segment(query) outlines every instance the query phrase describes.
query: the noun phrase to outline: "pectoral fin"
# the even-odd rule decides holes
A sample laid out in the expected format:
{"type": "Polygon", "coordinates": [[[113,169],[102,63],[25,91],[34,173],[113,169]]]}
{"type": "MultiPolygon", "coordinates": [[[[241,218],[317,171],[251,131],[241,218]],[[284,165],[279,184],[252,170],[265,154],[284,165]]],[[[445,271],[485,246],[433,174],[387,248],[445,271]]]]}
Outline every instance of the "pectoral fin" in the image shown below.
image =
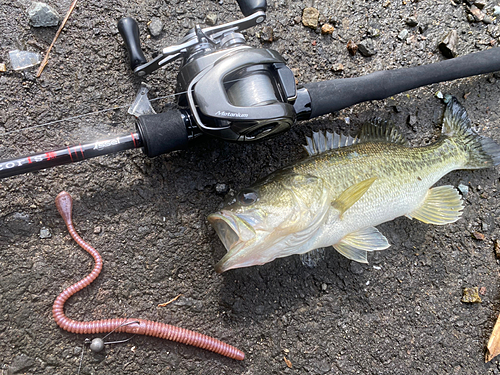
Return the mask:
{"type": "Polygon", "coordinates": [[[339,197],[331,203],[332,207],[340,211],[340,216],[363,196],[378,177],[372,177],[362,181],[351,186],[341,193],[339,197]]]}
{"type": "Polygon", "coordinates": [[[369,227],[358,231],[351,233],[346,236],[338,243],[333,246],[337,251],[349,259],[363,263],[367,263],[367,251],[373,251],[387,249],[390,245],[385,237],[374,227],[369,227]]]}
{"type": "Polygon", "coordinates": [[[457,190],[452,186],[447,185],[433,188],[429,190],[423,203],[419,208],[408,214],[406,216],[417,219],[425,223],[430,224],[442,225],[455,222],[461,216],[463,208],[464,208],[462,199],[457,190]]]}

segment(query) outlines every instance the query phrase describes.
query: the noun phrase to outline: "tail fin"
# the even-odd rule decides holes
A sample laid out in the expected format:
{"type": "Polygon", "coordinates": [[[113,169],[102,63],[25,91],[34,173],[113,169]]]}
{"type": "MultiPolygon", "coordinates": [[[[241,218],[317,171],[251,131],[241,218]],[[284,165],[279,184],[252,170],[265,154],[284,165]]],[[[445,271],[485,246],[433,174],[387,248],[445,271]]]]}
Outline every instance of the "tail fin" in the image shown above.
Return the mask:
{"type": "Polygon", "coordinates": [[[455,97],[451,97],[448,102],[444,113],[442,134],[451,138],[460,139],[465,151],[468,153],[468,163],[462,168],[467,169],[476,169],[492,167],[500,164],[500,147],[496,142],[489,138],[480,136],[471,126],[471,122],[464,108],[455,97]]]}

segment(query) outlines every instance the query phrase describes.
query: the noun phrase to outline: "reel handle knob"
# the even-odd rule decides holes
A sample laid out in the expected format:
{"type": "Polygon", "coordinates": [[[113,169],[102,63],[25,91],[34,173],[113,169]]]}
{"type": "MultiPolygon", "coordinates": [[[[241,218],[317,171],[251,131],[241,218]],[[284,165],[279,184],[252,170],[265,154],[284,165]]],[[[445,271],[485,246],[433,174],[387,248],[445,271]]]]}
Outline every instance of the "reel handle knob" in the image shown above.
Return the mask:
{"type": "Polygon", "coordinates": [[[267,5],[266,0],[237,0],[237,1],[242,12],[245,17],[246,17],[258,11],[262,11],[265,12],[267,8],[267,5]]]}
{"type": "Polygon", "coordinates": [[[140,41],[139,28],[137,23],[134,19],[130,17],[122,18],[118,23],[118,29],[124,41],[129,54],[131,70],[135,70],[139,66],[147,63],[147,59],[144,55],[140,45],[140,41]]]}

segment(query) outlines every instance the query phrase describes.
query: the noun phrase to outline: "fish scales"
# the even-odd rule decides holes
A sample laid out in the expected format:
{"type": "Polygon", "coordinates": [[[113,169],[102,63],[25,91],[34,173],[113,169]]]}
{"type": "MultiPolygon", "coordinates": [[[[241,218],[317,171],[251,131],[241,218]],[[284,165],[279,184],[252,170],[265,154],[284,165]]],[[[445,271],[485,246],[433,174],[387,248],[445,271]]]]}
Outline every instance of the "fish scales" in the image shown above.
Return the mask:
{"type": "MultiPolygon", "coordinates": [[[[450,171],[461,168],[465,163],[466,157],[464,150],[460,150],[448,138],[436,144],[417,148],[410,148],[388,143],[369,143],[353,145],[349,150],[334,150],[303,161],[292,168],[294,174],[310,174],[323,178],[335,197],[350,186],[374,176],[378,177],[368,191],[344,214],[341,228],[337,230],[337,236],[341,237],[353,229],[360,229],[369,225],[377,225],[408,213],[419,207],[427,194],[429,188],[450,171]],[[459,151],[463,156],[459,157],[459,151]]],[[[332,245],[334,239],[329,238],[323,246],[332,245]]]]}
{"type": "Polygon", "coordinates": [[[235,268],[266,263],[278,257],[304,253],[317,248],[331,246],[350,259],[366,263],[367,252],[388,248],[390,243],[374,226],[404,215],[428,223],[441,225],[457,221],[463,208],[462,198],[452,186],[431,187],[446,174],[457,169],[473,169],[490,167],[500,163],[500,147],[490,139],[481,137],[475,133],[463,108],[454,97],[447,105],[443,121],[443,136],[435,143],[427,146],[411,148],[393,126],[386,123],[367,124],[361,131],[358,139],[330,134],[314,134],[305,147],[310,157],[274,173],[239,193],[235,201],[218,213],[210,215],[209,220],[229,252],[215,268],[220,272],[235,268]]]}

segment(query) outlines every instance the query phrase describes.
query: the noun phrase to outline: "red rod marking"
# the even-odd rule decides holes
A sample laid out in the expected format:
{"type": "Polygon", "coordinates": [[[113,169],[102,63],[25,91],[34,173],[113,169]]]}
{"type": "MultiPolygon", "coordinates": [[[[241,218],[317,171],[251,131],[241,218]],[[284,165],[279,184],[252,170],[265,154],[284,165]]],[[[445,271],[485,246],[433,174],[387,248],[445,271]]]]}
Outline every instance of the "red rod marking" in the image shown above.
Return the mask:
{"type": "Polygon", "coordinates": [[[132,132],[129,134],[131,134],[134,146],[134,148],[137,148],[137,146],[134,134],[132,132]]]}
{"type": "Polygon", "coordinates": [[[32,157],[27,157],[28,163],[32,164],[30,163],[32,163],[31,158],[32,157]]]}
{"type": "Polygon", "coordinates": [[[74,154],[75,152],[75,157],[78,162],[78,151],[77,146],[74,146],[73,149],[74,154]]]}
{"type": "Polygon", "coordinates": [[[57,156],[55,152],[46,152],[45,155],[47,160],[55,159],[57,156]]]}
{"type": "Polygon", "coordinates": [[[69,147],[67,147],[71,161],[73,162],[73,160],[71,150],[69,147]]]}
{"type": "Polygon", "coordinates": [[[75,241],[95,259],[95,265],[91,273],[84,278],[63,291],[55,300],[52,310],[53,316],[57,324],[63,329],[73,333],[86,334],[104,333],[113,331],[147,335],[166,339],[205,349],[238,360],[243,360],[245,356],[243,352],[232,346],[214,338],[192,331],[163,323],[141,319],[127,318],[99,320],[84,322],[72,320],[64,315],[64,304],[72,295],[84,288],[94,281],[101,271],[103,263],[99,253],[78,235],[72,223],[72,199],[68,192],[62,191],[56,198],[56,206],[64,221],[70,234],[75,241]]]}
{"type": "Polygon", "coordinates": [[[84,152],[82,147],[80,143],[79,147],[80,145],[80,151],[82,155],[82,159],[85,159],[84,152]]]}

